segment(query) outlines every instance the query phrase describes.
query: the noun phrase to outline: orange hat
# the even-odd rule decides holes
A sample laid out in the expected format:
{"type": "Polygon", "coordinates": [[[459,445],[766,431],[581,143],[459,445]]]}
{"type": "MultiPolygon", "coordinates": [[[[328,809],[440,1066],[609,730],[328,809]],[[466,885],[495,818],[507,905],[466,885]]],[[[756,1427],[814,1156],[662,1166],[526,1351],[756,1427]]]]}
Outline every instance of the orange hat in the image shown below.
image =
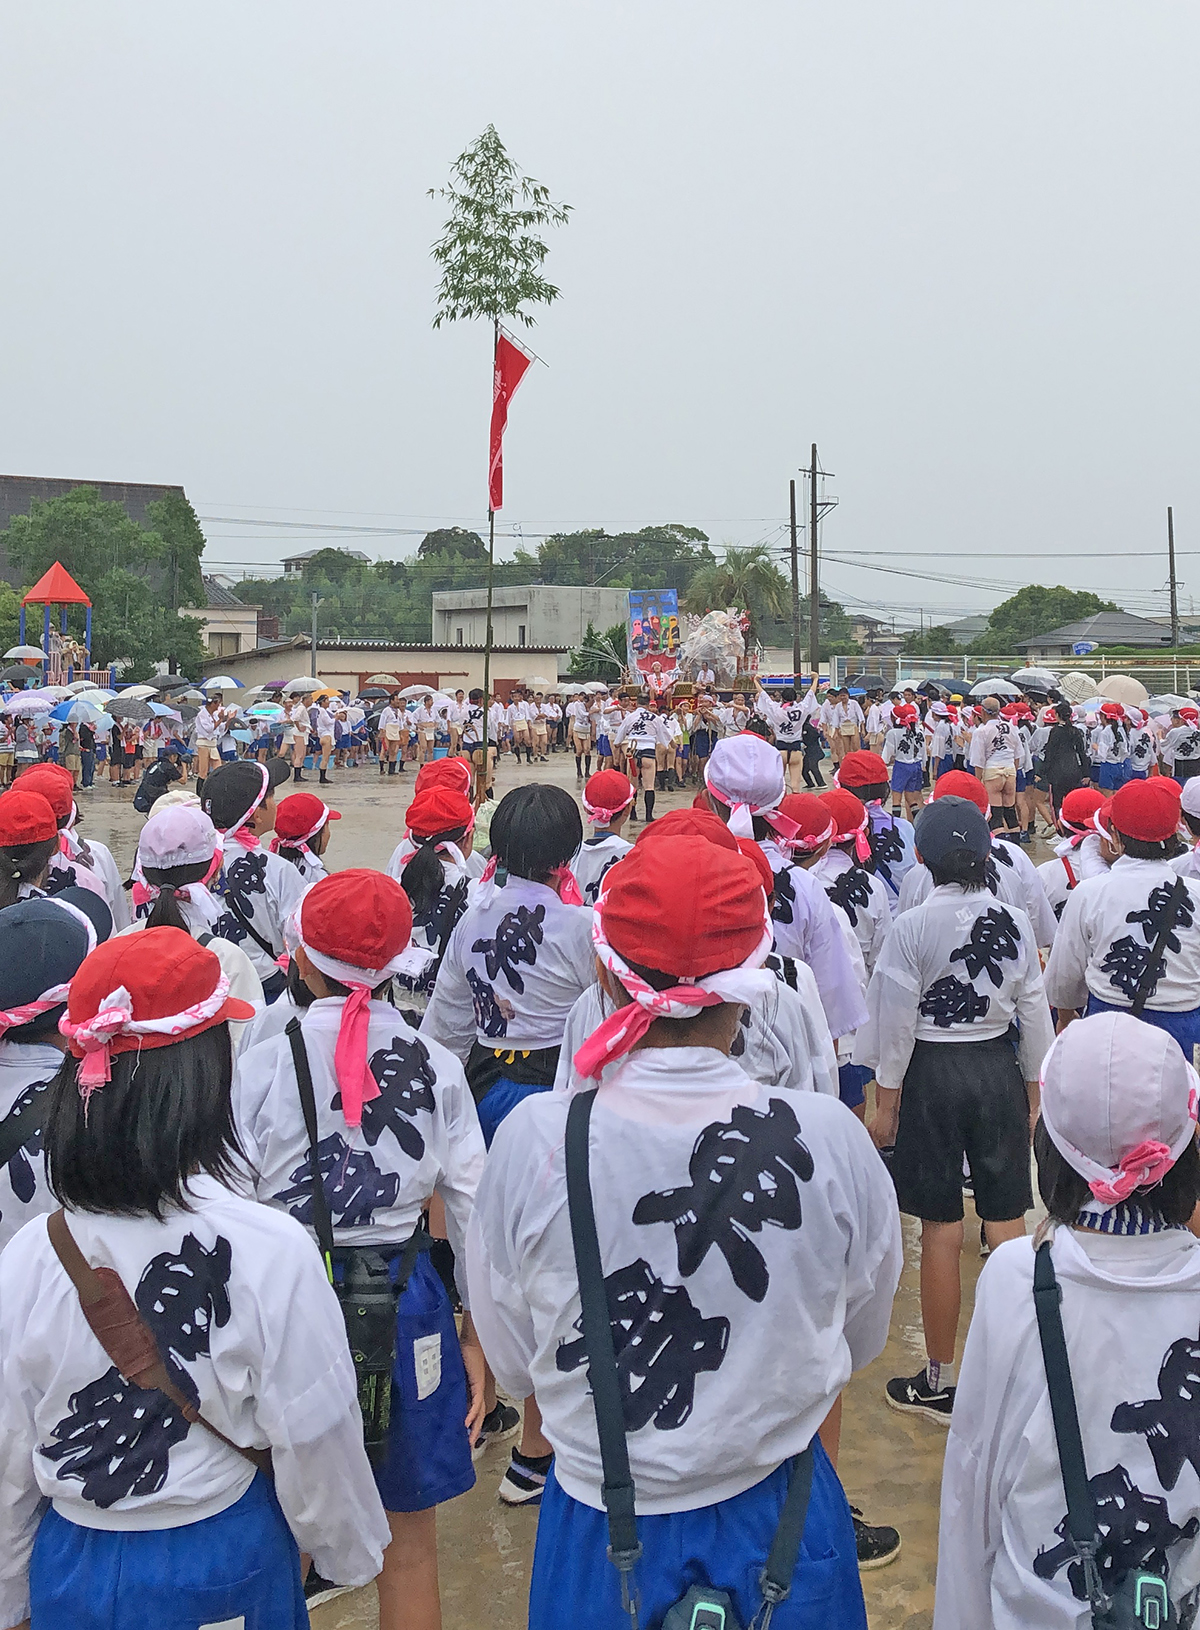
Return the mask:
{"type": "Polygon", "coordinates": [[[932,789],[931,798],[936,799],[947,796],[960,797],[972,802],[986,815],[989,810],[989,800],[987,792],[980,780],[968,771],[950,770],[938,777],[932,789]]]}

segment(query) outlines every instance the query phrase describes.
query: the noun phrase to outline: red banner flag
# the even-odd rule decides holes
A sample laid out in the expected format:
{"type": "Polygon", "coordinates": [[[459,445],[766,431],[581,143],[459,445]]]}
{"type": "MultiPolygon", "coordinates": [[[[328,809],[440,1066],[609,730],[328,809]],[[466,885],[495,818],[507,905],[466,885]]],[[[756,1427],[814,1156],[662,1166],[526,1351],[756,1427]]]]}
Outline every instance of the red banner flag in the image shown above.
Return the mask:
{"type": "Polygon", "coordinates": [[[501,332],[496,348],[494,372],[493,405],[490,430],[489,488],[489,507],[494,511],[502,508],[503,494],[503,470],[502,445],[510,401],[533,359],[501,332]]]}

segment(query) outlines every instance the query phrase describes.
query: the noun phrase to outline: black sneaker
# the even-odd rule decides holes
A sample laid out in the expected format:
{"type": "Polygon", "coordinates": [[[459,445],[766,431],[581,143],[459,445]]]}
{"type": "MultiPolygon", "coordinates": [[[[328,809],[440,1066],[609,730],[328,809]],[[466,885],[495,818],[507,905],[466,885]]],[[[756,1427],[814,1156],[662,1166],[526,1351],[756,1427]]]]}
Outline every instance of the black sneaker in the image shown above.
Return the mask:
{"type": "Polygon", "coordinates": [[[986,1235],[986,1225],[981,1221],[980,1228],[980,1257],[985,1259],[991,1254],[991,1248],[986,1235]]]}
{"type": "Polygon", "coordinates": [[[859,1571],[869,1571],[888,1565],[898,1557],[902,1547],[901,1536],[895,1528],[886,1525],[876,1526],[865,1524],[860,1508],[850,1506],[855,1534],[859,1571]]]}
{"type": "Polygon", "coordinates": [[[885,1394],[887,1404],[898,1412],[919,1414],[948,1426],[952,1413],[955,1391],[954,1386],[940,1387],[936,1392],[930,1387],[927,1368],[910,1378],[897,1377],[886,1383],[885,1394]]]}
{"type": "Polygon", "coordinates": [[[312,1567],[304,1584],[304,1592],[306,1607],[310,1609],[332,1600],[348,1592],[355,1587],[335,1585],[318,1574],[316,1568],[312,1567]]]}
{"type": "Polygon", "coordinates": [[[473,1458],[478,1459],[490,1444],[509,1440],[519,1431],[521,1423],[519,1412],[511,1405],[498,1401],[496,1406],[484,1419],[472,1448],[473,1458]]]}
{"type": "Polygon", "coordinates": [[[528,1457],[513,1449],[509,1466],[498,1488],[498,1496],[502,1503],[511,1506],[534,1506],[540,1504],[553,1456],[528,1457]]]}

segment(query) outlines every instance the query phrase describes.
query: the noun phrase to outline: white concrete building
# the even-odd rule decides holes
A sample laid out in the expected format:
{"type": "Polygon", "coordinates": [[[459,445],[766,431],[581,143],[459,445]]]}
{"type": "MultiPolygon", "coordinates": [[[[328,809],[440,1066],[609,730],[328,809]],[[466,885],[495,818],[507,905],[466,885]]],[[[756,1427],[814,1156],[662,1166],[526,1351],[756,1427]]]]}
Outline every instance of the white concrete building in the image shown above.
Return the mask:
{"type": "MultiPolygon", "coordinates": [[[[493,599],[494,644],[511,647],[563,647],[572,650],[581,644],[589,621],[598,634],[628,619],[628,591],[624,589],[554,585],[496,587],[493,599]]],[[[486,589],[436,591],[432,597],[432,642],[440,646],[482,645],[486,638],[486,589]]]]}

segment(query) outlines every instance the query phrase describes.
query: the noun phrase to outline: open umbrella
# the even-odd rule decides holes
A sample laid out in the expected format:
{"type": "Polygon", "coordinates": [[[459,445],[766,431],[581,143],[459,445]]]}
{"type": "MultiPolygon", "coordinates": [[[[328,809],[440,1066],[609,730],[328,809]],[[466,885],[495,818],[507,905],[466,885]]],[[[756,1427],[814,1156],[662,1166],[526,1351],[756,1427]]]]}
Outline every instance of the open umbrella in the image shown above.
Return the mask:
{"type": "Polygon", "coordinates": [[[1116,674],[1107,676],[1099,682],[1097,689],[1100,694],[1125,706],[1141,707],[1147,699],[1148,695],[1147,687],[1130,675],[1116,674]]]}
{"type": "Polygon", "coordinates": [[[606,683],[596,681],[585,682],[583,686],[583,691],[590,694],[594,694],[608,691],[609,687],[606,683]]]}
{"type": "Polygon", "coordinates": [[[1065,699],[1073,703],[1085,700],[1093,696],[1097,688],[1096,678],[1078,671],[1070,671],[1061,675],[1058,682],[1058,687],[1065,699]]]}
{"type": "Polygon", "coordinates": [[[1016,670],[1009,677],[1017,685],[1045,691],[1058,688],[1059,682],[1057,675],[1043,667],[1032,666],[1016,670]]]}
{"type": "Polygon", "coordinates": [[[50,712],[49,717],[57,722],[94,724],[105,717],[103,708],[78,698],[63,701],[50,712]]]}
{"type": "Polygon", "coordinates": [[[276,704],[268,703],[258,703],[246,710],[249,718],[279,719],[285,717],[285,709],[276,704]]]}
{"type": "Polygon", "coordinates": [[[1020,695],[1019,687],[1002,678],[993,677],[981,681],[970,689],[969,695],[973,697],[1004,696],[1015,698],[1020,695]]]}
{"type": "Polygon", "coordinates": [[[181,714],[176,710],[162,703],[149,701],[148,705],[152,714],[156,717],[163,717],[181,721],[181,714]]]}
{"type": "Polygon", "coordinates": [[[4,703],[4,712],[10,715],[28,714],[38,712],[49,712],[55,707],[57,699],[43,691],[36,690],[25,692],[19,692],[4,703]]]}
{"type": "Polygon", "coordinates": [[[147,684],[135,684],[128,686],[123,686],[118,693],[121,697],[127,700],[148,700],[158,694],[158,688],[147,684]]]}
{"type": "Polygon", "coordinates": [[[428,685],[411,685],[399,691],[399,696],[404,699],[414,699],[435,694],[437,687],[433,684],[428,685]]]}
{"type": "Polygon", "coordinates": [[[360,698],[365,699],[380,699],[384,698],[390,694],[388,691],[378,686],[369,686],[358,693],[360,698]]]}
{"type": "Polygon", "coordinates": [[[106,710],[111,716],[128,722],[143,723],[154,717],[148,702],[142,699],[131,700],[120,697],[116,697],[106,705],[106,710]]]}
{"type": "Polygon", "coordinates": [[[325,688],[320,679],[310,676],[300,676],[287,682],[282,688],[286,693],[296,695],[307,694],[325,688]]]}
{"type": "Polygon", "coordinates": [[[39,670],[22,663],[15,663],[0,671],[0,682],[9,682],[19,685],[24,685],[29,679],[36,679],[40,677],[39,670]]]}
{"type": "Polygon", "coordinates": [[[530,676],[521,681],[525,688],[535,690],[540,690],[544,691],[551,686],[553,682],[543,676],[530,676]]]}
{"type": "Polygon", "coordinates": [[[1149,697],[1143,705],[1150,714],[1170,713],[1183,707],[1192,705],[1188,698],[1171,693],[1166,693],[1149,697]]]}
{"type": "Polygon", "coordinates": [[[395,688],[397,681],[394,675],[386,673],[378,673],[368,676],[368,685],[382,685],[387,687],[387,694],[390,694],[391,690],[395,688]]]}
{"type": "Polygon", "coordinates": [[[45,654],[40,648],[25,644],[12,647],[3,654],[4,660],[15,659],[26,659],[39,662],[44,660],[45,654]]]}
{"type": "Polygon", "coordinates": [[[228,675],[222,676],[218,675],[205,680],[198,688],[206,693],[244,688],[244,683],[228,675]]]}

